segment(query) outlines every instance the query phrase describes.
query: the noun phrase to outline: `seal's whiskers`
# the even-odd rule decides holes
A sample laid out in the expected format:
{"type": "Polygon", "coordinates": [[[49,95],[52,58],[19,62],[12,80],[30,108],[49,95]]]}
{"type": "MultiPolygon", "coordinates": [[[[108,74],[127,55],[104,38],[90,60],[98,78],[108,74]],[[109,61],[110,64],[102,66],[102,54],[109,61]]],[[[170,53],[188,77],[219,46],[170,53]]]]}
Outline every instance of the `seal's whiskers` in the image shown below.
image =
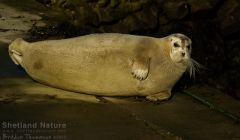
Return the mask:
{"type": "Polygon", "coordinates": [[[194,77],[192,78],[195,79],[195,75],[197,71],[198,72],[200,70],[198,69],[202,67],[201,64],[198,63],[198,62],[191,58],[188,65],[187,70],[189,73],[190,77],[194,77]]]}

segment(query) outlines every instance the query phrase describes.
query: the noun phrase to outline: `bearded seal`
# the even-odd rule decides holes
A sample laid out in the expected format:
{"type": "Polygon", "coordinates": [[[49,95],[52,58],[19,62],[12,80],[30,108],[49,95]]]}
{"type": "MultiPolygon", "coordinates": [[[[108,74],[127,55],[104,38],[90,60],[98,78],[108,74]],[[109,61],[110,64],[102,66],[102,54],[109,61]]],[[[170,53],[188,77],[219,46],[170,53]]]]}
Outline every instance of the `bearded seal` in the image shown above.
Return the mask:
{"type": "Polygon", "coordinates": [[[191,45],[191,39],[184,35],[179,33],[160,38],[114,33],[104,33],[102,34],[93,34],[67,39],[42,41],[31,43],[27,42],[20,38],[12,42],[9,46],[9,54],[11,58],[16,65],[21,65],[30,76],[33,79],[41,83],[54,87],[66,90],[101,96],[146,96],[146,99],[153,101],[158,101],[170,99],[172,88],[186,70],[190,71],[190,75],[194,75],[195,67],[199,64],[190,57],[192,48],[191,45]]]}

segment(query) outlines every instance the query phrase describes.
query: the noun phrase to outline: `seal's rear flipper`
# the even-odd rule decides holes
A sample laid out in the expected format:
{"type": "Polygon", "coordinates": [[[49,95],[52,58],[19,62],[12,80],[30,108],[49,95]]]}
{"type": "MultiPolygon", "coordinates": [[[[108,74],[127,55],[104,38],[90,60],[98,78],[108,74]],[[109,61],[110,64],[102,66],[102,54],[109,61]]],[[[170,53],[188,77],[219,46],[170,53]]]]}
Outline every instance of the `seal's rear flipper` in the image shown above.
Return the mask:
{"type": "Polygon", "coordinates": [[[22,63],[22,54],[14,50],[10,50],[10,55],[13,61],[16,65],[21,65],[22,63]]]}
{"type": "Polygon", "coordinates": [[[9,54],[12,60],[16,65],[21,65],[22,67],[23,57],[23,53],[28,45],[28,42],[25,41],[21,38],[19,38],[15,40],[9,45],[9,54]]]}

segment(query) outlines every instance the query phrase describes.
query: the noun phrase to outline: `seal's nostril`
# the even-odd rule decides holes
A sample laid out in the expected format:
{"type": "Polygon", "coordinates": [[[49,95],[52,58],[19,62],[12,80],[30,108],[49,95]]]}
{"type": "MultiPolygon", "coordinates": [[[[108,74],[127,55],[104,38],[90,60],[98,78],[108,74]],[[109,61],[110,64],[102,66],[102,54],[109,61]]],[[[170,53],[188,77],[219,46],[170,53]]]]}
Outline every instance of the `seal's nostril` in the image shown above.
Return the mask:
{"type": "Polygon", "coordinates": [[[185,53],[183,51],[182,56],[185,56],[185,53]]]}

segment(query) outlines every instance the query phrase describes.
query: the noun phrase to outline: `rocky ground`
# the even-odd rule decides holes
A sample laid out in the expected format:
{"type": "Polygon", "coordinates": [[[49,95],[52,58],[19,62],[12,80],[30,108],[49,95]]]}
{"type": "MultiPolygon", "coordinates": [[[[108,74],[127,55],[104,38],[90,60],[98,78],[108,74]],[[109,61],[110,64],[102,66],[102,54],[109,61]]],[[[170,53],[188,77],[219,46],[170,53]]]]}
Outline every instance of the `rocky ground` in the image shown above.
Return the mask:
{"type": "MultiPolygon", "coordinates": [[[[175,91],[171,100],[158,103],[147,102],[144,98],[134,97],[123,98],[99,97],[83,94],[69,92],[45,86],[35,82],[23,70],[12,63],[8,55],[7,47],[9,42],[18,37],[23,37],[31,41],[39,40],[48,38],[63,38],[71,34],[65,30],[59,33],[55,28],[64,26],[56,24],[57,14],[53,11],[49,10],[50,5],[47,7],[32,0],[29,0],[25,3],[17,3],[13,0],[2,0],[0,3],[0,124],[0,140],[4,138],[4,134],[14,135],[16,130],[18,135],[22,135],[26,132],[17,131],[23,129],[6,129],[3,124],[6,122],[16,123],[21,122],[39,123],[43,122],[50,123],[64,123],[67,127],[59,131],[50,131],[55,129],[50,129],[46,132],[28,132],[35,135],[55,136],[55,139],[67,139],[72,140],[87,139],[103,139],[126,140],[130,139],[143,140],[179,140],[183,139],[200,140],[204,139],[209,140],[215,139],[220,140],[240,140],[240,114],[239,110],[240,106],[240,102],[216,88],[205,84],[197,84],[183,91],[175,91]],[[44,28],[51,24],[52,28],[48,28],[47,36],[44,28]]],[[[112,1],[110,6],[115,7],[118,5],[118,1],[112,1]]],[[[107,1],[101,1],[97,4],[104,6],[107,1]]],[[[70,24],[68,29],[75,29],[70,24]]],[[[178,18],[185,15],[177,15],[178,18]]],[[[106,22],[111,19],[105,18],[106,22]]],[[[37,138],[41,140],[44,138],[37,138]]]]}

